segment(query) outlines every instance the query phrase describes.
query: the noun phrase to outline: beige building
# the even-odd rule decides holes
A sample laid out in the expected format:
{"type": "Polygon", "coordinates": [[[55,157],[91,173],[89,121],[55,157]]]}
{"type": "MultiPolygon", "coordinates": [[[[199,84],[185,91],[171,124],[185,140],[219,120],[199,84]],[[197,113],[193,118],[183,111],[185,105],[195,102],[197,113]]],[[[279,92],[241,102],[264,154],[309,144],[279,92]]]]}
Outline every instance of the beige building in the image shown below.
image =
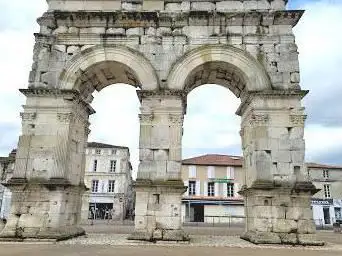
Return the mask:
{"type": "MultiPolygon", "coordinates": [[[[225,155],[209,154],[183,160],[182,163],[182,177],[188,189],[183,196],[182,203],[183,222],[196,222],[221,223],[228,222],[232,223],[243,222],[245,217],[244,208],[244,200],[238,193],[245,181],[245,175],[242,168],[242,157],[225,155]]],[[[311,204],[313,212],[313,217],[317,226],[330,226],[337,221],[342,221],[342,167],[313,163],[307,163],[307,174],[309,178],[320,191],[315,194],[312,198],[311,204]]]]}
{"type": "Polygon", "coordinates": [[[183,221],[188,222],[239,222],[243,221],[245,216],[243,199],[238,193],[244,183],[244,174],[242,168],[242,158],[237,156],[210,154],[182,160],[182,178],[188,189],[184,195],[182,201],[182,205],[183,221]]]}
{"type": "Polygon", "coordinates": [[[83,223],[89,219],[106,219],[110,216],[113,219],[124,219],[131,215],[133,210],[132,174],[132,167],[130,161],[130,153],[128,147],[117,146],[95,142],[91,142],[87,144],[86,155],[86,160],[84,181],[86,186],[89,190],[83,195],[82,212],[82,217],[83,223]]]}
{"type": "Polygon", "coordinates": [[[338,221],[342,221],[342,166],[333,166],[314,163],[308,163],[307,166],[308,175],[313,183],[320,191],[314,195],[312,199],[312,203],[313,217],[317,226],[332,226],[334,222],[338,221]]]}

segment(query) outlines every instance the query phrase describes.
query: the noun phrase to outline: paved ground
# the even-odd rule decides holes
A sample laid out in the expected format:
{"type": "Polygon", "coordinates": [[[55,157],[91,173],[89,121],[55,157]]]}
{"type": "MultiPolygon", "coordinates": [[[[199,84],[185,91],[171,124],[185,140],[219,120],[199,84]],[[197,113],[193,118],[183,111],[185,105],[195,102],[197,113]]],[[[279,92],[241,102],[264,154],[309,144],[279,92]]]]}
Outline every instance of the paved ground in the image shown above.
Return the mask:
{"type": "Polygon", "coordinates": [[[295,250],[285,249],[259,248],[226,248],[204,247],[164,247],[160,246],[148,247],[141,246],[129,247],[95,246],[84,246],[80,245],[74,246],[52,245],[22,245],[18,246],[4,245],[0,245],[0,256],[21,256],[25,255],[34,256],[61,256],[59,255],[68,256],[93,256],[97,255],[106,256],[153,256],[196,256],[219,255],[242,256],[250,255],[251,256],[288,256],[289,252],[293,256],[331,256],[342,255],[335,251],[316,251],[296,249],[295,250]]]}
{"type": "Polygon", "coordinates": [[[208,227],[186,226],[185,229],[190,235],[191,239],[191,243],[187,244],[163,243],[153,244],[129,241],[126,238],[133,229],[132,225],[108,225],[104,223],[94,226],[86,225],[87,236],[60,242],[56,244],[42,244],[16,243],[8,244],[4,243],[0,244],[0,256],[5,255],[18,256],[26,255],[31,256],[53,256],[57,255],[74,256],[116,255],[129,256],[138,256],[170,255],[174,256],[191,255],[195,256],[220,254],[260,256],[288,256],[289,252],[293,256],[309,256],[342,255],[342,234],[337,234],[330,231],[319,231],[317,236],[327,242],[327,245],[323,247],[303,247],[281,246],[257,246],[240,239],[239,236],[243,231],[243,227],[208,227]]]}

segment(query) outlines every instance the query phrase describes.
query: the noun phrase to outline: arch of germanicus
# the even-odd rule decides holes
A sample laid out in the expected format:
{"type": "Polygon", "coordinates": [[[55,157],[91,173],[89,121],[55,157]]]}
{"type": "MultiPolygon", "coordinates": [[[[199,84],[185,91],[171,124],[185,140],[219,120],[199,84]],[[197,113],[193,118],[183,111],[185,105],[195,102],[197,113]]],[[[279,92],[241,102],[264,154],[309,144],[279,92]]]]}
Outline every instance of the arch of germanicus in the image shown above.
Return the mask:
{"type": "Polygon", "coordinates": [[[180,175],[182,131],[188,93],[193,89],[204,84],[213,83],[224,86],[242,100],[236,114],[241,116],[241,135],[244,160],[243,167],[246,174],[245,183],[240,192],[245,197],[246,228],[242,237],[255,243],[322,244],[316,238],[310,203],[311,197],[317,190],[308,179],[304,162],[305,146],[303,135],[306,116],[301,101],[308,91],[301,90],[299,76],[298,52],[292,30],[304,11],[286,9],[286,0],[185,0],[164,1],[160,0],[69,0],[63,1],[47,0],[48,10],[38,20],[40,31],[36,33],[32,67],[27,88],[20,90],[27,98],[22,114],[22,132],[19,141],[13,178],[5,185],[13,192],[11,213],[7,223],[0,236],[7,238],[47,238],[62,239],[84,234],[79,225],[81,202],[81,196],[85,189],[84,183],[85,147],[89,132],[89,116],[95,112],[91,106],[93,92],[115,83],[125,83],[136,87],[141,106],[140,120],[139,157],[140,161],[136,183],[135,231],[128,239],[147,240],[189,240],[182,227],[181,198],[186,189],[180,175]]]}

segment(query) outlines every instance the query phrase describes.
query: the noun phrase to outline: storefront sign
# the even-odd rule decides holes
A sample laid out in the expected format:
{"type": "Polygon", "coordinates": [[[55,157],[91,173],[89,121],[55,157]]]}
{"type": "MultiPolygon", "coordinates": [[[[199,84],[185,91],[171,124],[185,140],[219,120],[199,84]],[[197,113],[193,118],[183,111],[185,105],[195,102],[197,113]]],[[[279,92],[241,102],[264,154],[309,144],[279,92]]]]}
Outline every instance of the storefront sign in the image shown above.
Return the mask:
{"type": "Polygon", "coordinates": [[[219,183],[233,183],[233,181],[234,179],[229,178],[225,177],[223,178],[210,178],[211,183],[212,182],[219,183]]]}
{"type": "Polygon", "coordinates": [[[315,205],[333,205],[333,199],[314,199],[314,197],[311,201],[312,204],[315,205]]]}

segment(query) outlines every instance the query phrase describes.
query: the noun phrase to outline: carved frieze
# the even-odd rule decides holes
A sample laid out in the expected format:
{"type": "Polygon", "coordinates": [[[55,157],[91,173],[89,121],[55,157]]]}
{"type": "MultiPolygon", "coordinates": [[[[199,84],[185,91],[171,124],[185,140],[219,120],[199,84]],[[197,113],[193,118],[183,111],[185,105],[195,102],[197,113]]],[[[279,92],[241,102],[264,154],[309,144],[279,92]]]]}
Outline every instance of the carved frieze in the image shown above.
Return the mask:
{"type": "Polygon", "coordinates": [[[177,115],[169,114],[169,120],[170,124],[175,125],[182,125],[184,120],[184,116],[182,115],[177,115]]]}
{"type": "Polygon", "coordinates": [[[291,124],[296,126],[301,125],[299,126],[304,126],[305,122],[307,118],[307,115],[290,115],[290,120],[291,124]]]}
{"type": "Polygon", "coordinates": [[[141,124],[151,124],[153,120],[154,117],[153,114],[139,114],[139,119],[141,124]]]}
{"type": "Polygon", "coordinates": [[[168,97],[170,96],[179,97],[183,99],[186,98],[186,92],[182,90],[157,90],[153,91],[142,90],[138,91],[137,92],[138,96],[140,100],[140,102],[143,98],[156,97],[168,97]]]}
{"type": "Polygon", "coordinates": [[[89,135],[91,133],[91,129],[90,131],[89,127],[85,127],[85,131],[84,129],[85,133],[85,135],[89,135]]]}
{"type": "Polygon", "coordinates": [[[255,126],[264,126],[268,124],[269,120],[269,115],[267,114],[252,114],[249,121],[250,125],[255,126]]]}
{"type": "Polygon", "coordinates": [[[36,112],[32,113],[27,113],[24,112],[20,113],[20,115],[22,119],[22,121],[32,121],[36,119],[37,115],[37,113],[36,112]]]}
{"type": "Polygon", "coordinates": [[[59,122],[64,123],[68,123],[72,121],[74,117],[75,116],[71,113],[57,113],[57,118],[59,122]]]}

